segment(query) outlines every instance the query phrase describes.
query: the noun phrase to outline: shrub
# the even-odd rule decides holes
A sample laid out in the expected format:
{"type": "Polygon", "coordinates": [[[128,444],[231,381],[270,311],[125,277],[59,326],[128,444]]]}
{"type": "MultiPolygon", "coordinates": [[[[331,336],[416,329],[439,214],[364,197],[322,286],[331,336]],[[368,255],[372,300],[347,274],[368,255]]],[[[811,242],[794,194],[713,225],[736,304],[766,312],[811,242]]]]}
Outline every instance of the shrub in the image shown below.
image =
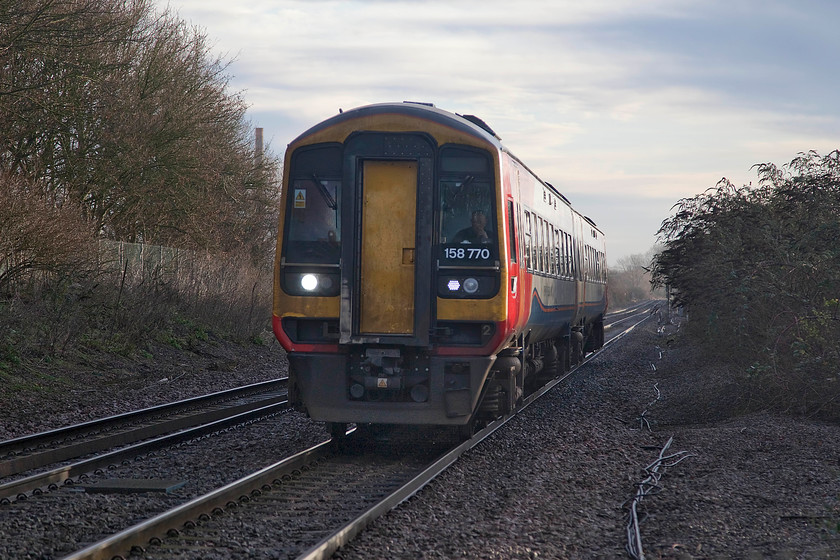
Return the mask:
{"type": "Polygon", "coordinates": [[[840,151],[822,157],[813,152],[802,154],[782,169],[772,164],[757,165],[760,186],[737,188],[726,180],[701,195],[679,201],[675,212],[658,231],[665,248],[652,260],[653,279],[659,285],[670,284],[675,304],[685,306],[692,315],[691,332],[702,337],[718,355],[749,367],[752,389],[773,406],[794,406],[800,412],[840,417],[840,384],[836,381],[840,360],[831,343],[839,332],[835,302],[840,294],[840,211],[840,151]]]}

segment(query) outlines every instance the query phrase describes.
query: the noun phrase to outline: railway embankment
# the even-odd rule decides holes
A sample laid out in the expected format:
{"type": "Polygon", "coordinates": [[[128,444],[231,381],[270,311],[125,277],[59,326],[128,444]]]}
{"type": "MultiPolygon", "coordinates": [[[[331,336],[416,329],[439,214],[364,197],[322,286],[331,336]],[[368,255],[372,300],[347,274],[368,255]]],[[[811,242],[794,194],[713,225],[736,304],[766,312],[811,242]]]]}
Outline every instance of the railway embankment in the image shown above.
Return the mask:
{"type": "Polygon", "coordinates": [[[86,421],[189,398],[244,385],[287,376],[287,363],[283,351],[270,332],[264,332],[259,341],[235,342],[212,336],[203,341],[193,341],[189,348],[179,348],[165,344],[154,345],[141,355],[124,356],[103,352],[86,354],[83,358],[49,363],[24,362],[10,376],[0,377],[0,440],[8,439],[86,421]]]}

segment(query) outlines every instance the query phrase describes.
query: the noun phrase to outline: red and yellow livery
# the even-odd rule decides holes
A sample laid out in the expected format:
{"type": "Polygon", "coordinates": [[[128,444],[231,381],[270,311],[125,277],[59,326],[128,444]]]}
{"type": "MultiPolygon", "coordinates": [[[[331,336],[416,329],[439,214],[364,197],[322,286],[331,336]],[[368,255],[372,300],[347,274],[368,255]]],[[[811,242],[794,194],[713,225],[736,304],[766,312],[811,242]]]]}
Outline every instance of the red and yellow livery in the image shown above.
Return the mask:
{"type": "Polygon", "coordinates": [[[287,148],[275,269],[274,332],[290,357],[290,399],[314,419],[333,423],[338,434],[346,423],[428,424],[472,426],[511,411],[523,395],[603,344],[603,318],[607,305],[605,237],[592,221],[576,212],[556,189],[538,178],[502,145],[493,131],[478,118],[453,114],[422,103],[391,103],[367,106],[341,113],[305,131],[287,148]]]}

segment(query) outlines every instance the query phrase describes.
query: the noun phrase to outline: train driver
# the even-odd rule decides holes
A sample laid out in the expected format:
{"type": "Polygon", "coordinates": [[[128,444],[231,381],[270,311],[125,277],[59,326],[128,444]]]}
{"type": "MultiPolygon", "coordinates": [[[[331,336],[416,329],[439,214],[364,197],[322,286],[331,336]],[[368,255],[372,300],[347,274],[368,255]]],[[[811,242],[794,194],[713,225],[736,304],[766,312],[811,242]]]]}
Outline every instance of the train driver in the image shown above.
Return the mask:
{"type": "Polygon", "coordinates": [[[463,229],[457,232],[453,239],[452,243],[465,243],[469,244],[476,243],[492,243],[491,232],[486,229],[487,223],[486,215],[481,211],[473,211],[471,218],[471,226],[463,229]]]}

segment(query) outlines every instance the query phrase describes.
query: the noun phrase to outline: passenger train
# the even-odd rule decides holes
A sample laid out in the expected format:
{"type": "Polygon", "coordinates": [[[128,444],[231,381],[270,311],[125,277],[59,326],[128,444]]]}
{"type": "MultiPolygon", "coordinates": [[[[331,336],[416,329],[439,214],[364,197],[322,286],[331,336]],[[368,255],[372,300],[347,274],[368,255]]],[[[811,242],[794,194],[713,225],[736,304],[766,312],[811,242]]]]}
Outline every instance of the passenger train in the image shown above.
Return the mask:
{"type": "Polygon", "coordinates": [[[273,331],[288,354],[290,402],[316,420],[327,422],[335,436],[343,434],[348,423],[453,425],[468,434],[484,423],[514,410],[524,396],[603,345],[603,321],[607,306],[605,236],[593,221],[577,212],[556,188],[540,179],[504,146],[493,130],[477,116],[452,114],[425,103],[379,103],[344,111],[310,128],[289,144],[285,157],[275,268],[273,331]]]}

